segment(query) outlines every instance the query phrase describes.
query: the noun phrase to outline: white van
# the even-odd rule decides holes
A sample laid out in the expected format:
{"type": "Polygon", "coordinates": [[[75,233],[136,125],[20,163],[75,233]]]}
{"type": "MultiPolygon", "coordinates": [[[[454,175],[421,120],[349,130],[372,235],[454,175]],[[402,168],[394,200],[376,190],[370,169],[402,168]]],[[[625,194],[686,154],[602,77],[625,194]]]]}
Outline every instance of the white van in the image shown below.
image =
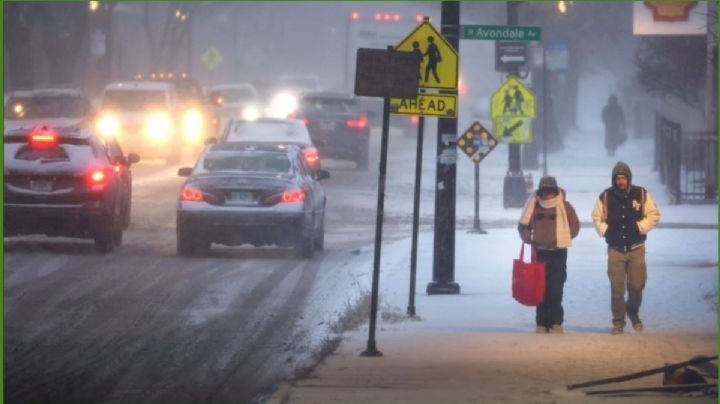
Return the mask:
{"type": "Polygon", "coordinates": [[[183,140],[181,136],[181,125],[180,112],[175,88],[173,84],[167,82],[147,81],[129,81],[112,83],[106,86],[102,95],[100,109],[96,123],[97,128],[103,136],[116,136],[123,148],[134,150],[150,158],[164,158],[169,162],[177,162],[181,158],[183,150],[183,140]]]}

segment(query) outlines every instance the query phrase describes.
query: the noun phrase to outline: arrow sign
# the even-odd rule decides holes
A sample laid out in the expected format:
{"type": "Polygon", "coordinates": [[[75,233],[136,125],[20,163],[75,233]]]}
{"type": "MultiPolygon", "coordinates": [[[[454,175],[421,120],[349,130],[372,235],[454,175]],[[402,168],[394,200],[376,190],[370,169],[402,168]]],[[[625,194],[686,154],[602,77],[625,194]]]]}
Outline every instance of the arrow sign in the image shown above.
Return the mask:
{"type": "Polygon", "coordinates": [[[496,49],[495,71],[507,72],[518,68],[526,63],[526,52],[527,54],[526,42],[514,41],[495,41],[496,49]]]}
{"type": "Polygon", "coordinates": [[[525,56],[520,56],[502,55],[500,58],[503,63],[506,64],[509,62],[517,62],[524,63],[525,61],[525,56]]]}

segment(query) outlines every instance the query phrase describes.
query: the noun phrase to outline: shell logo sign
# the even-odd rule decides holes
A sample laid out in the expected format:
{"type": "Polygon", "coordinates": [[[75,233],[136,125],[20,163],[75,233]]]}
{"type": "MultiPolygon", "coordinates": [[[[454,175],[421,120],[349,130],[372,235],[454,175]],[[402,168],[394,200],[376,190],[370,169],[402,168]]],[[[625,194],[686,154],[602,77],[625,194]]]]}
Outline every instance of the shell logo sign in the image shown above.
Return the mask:
{"type": "Polygon", "coordinates": [[[665,1],[644,1],[644,3],[652,12],[654,21],[665,21],[669,22],[674,21],[688,21],[690,10],[697,5],[698,1],[675,1],[671,2],[665,1]]]}

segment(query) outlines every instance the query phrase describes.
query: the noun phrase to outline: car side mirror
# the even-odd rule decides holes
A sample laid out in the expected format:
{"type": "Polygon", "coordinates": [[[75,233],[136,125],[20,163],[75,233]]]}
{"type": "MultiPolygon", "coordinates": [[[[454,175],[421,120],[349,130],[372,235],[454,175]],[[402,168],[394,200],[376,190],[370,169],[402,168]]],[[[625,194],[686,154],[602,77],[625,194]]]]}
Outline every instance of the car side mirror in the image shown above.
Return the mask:
{"type": "Polygon", "coordinates": [[[192,168],[190,167],[183,167],[179,169],[178,170],[178,176],[184,177],[188,177],[190,176],[192,172],[192,168]]]}
{"type": "Polygon", "coordinates": [[[207,146],[215,144],[217,144],[217,139],[213,137],[211,138],[207,138],[204,143],[207,146]]]}
{"type": "Polygon", "coordinates": [[[138,154],[134,153],[129,153],[127,157],[127,160],[128,164],[134,164],[139,162],[140,161],[140,157],[138,154]]]}
{"type": "Polygon", "coordinates": [[[314,174],[315,174],[315,179],[319,181],[321,180],[328,179],[331,177],[329,172],[326,170],[322,169],[318,169],[314,174]]]}

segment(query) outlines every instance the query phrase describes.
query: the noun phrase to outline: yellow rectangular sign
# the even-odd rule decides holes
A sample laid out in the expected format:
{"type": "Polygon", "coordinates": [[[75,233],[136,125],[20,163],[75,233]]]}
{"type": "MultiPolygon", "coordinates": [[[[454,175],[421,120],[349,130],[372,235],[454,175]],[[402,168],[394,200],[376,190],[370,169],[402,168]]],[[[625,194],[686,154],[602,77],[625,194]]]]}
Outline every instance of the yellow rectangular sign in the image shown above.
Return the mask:
{"type": "Polygon", "coordinates": [[[457,95],[438,95],[422,94],[414,98],[390,98],[390,112],[394,114],[416,115],[423,116],[432,116],[442,118],[455,118],[457,115],[457,95]]]}

